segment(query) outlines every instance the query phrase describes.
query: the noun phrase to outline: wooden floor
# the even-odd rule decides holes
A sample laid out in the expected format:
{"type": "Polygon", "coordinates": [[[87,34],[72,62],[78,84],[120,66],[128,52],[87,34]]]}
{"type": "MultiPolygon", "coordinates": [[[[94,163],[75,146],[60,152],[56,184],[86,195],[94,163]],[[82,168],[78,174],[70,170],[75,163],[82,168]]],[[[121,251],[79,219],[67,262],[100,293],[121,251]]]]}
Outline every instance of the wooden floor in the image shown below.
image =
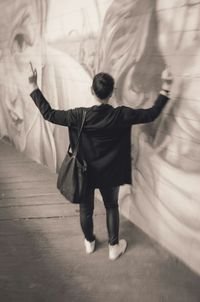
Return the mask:
{"type": "Polygon", "coordinates": [[[83,238],[80,230],[78,206],[70,205],[59,193],[56,188],[56,175],[52,173],[45,167],[32,161],[16,151],[12,146],[0,140],[0,302],[84,302],[108,301],[145,302],[200,302],[200,278],[182,263],[156,243],[149,238],[135,226],[121,217],[120,235],[128,240],[129,244],[126,254],[118,260],[113,262],[108,260],[107,236],[105,222],[105,213],[101,201],[96,201],[95,216],[95,231],[98,241],[97,249],[95,253],[89,256],[84,253],[83,238]]]}

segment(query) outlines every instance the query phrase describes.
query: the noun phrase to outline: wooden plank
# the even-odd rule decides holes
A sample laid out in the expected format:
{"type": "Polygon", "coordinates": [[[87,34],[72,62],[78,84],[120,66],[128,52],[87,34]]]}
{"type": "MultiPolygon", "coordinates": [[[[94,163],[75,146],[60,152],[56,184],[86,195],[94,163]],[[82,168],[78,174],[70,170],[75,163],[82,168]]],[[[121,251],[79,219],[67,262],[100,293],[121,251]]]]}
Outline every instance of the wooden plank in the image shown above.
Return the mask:
{"type": "Polygon", "coordinates": [[[76,208],[74,205],[70,205],[66,206],[66,204],[60,204],[62,205],[55,204],[57,205],[54,204],[50,205],[41,205],[35,206],[37,205],[27,206],[23,206],[11,207],[1,208],[0,215],[0,220],[3,221],[1,220],[26,219],[36,218],[65,217],[76,216],[80,215],[76,212],[76,208]]]}
{"type": "Polygon", "coordinates": [[[15,198],[15,199],[23,197],[27,197],[34,196],[37,198],[37,196],[44,195],[49,196],[54,195],[58,195],[59,193],[57,189],[55,188],[48,189],[44,187],[43,187],[38,190],[37,188],[35,189],[31,189],[17,190],[1,192],[0,195],[0,200],[2,199],[6,199],[15,198]]]}
{"type": "MultiPolygon", "coordinates": [[[[3,241],[7,241],[7,238],[16,237],[20,238],[21,234],[22,236],[25,231],[29,238],[35,234],[40,237],[40,235],[44,239],[44,235],[53,235],[55,239],[57,235],[61,235],[60,240],[62,240],[65,236],[65,240],[68,237],[80,235],[80,238],[82,235],[78,218],[76,214],[76,216],[72,216],[56,218],[52,217],[51,219],[33,219],[27,220],[29,219],[17,220],[8,220],[4,221],[0,220],[0,246],[2,247],[1,243],[3,243],[3,241]]],[[[95,218],[96,225],[98,229],[98,236],[103,229],[105,241],[107,239],[106,226],[105,222],[105,218],[98,214],[95,218]],[[102,219],[103,218],[103,222],[102,219]]],[[[43,240],[43,245],[47,244],[46,240],[43,240]]]]}
{"type": "MultiPolygon", "coordinates": [[[[79,206],[77,205],[72,204],[68,203],[57,204],[53,203],[55,204],[51,204],[35,205],[35,204],[27,206],[21,205],[23,206],[7,207],[1,207],[0,214],[0,221],[5,220],[22,219],[45,218],[62,217],[66,217],[79,216],[79,206]]],[[[97,206],[99,207],[95,207],[94,216],[97,215],[105,215],[105,211],[101,207],[97,206]]]]}
{"type": "Polygon", "coordinates": [[[12,165],[18,163],[30,163],[30,160],[28,159],[26,159],[22,157],[19,158],[15,157],[1,158],[0,156],[0,167],[3,167],[5,165],[12,165]]]}
{"type": "Polygon", "coordinates": [[[17,162],[17,161],[14,163],[6,163],[8,162],[0,163],[1,174],[3,172],[9,171],[12,172],[14,168],[16,170],[17,170],[30,169],[34,171],[41,171],[52,174],[51,173],[50,170],[46,167],[42,165],[35,162],[30,162],[24,161],[26,162],[21,161],[17,162]]]}
{"type": "Polygon", "coordinates": [[[49,188],[51,189],[52,187],[56,188],[56,186],[55,182],[50,179],[46,179],[42,181],[37,181],[19,182],[6,183],[2,184],[0,182],[0,192],[4,192],[12,190],[14,191],[17,190],[37,189],[36,188],[40,189],[40,187],[44,187],[48,189],[49,188]]]}
{"type": "Polygon", "coordinates": [[[29,175],[29,177],[25,176],[27,175],[20,175],[16,177],[11,176],[5,177],[0,177],[0,186],[5,184],[22,183],[35,182],[52,181],[56,182],[57,178],[57,176],[55,175],[42,175],[40,174],[35,176],[29,175]]]}
{"type": "MultiPolygon", "coordinates": [[[[5,178],[13,177],[17,178],[18,177],[22,177],[26,176],[28,180],[30,176],[31,177],[35,177],[34,178],[39,175],[41,176],[45,176],[48,175],[47,171],[40,169],[30,169],[30,167],[25,166],[25,167],[17,169],[13,169],[3,170],[5,171],[0,170],[1,178],[1,179],[7,177],[5,178]],[[31,172],[30,174],[30,170],[32,170],[31,172]]],[[[50,171],[49,174],[50,175],[51,175],[50,171]]]]}
{"type": "Polygon", "coordinates": [[[0,162],[0,168],[2,172],[5,171],[12,171],[12,169],[22,169],[28,167],[29,169],[40,170],[46,169],[45,166],[44,166],[40,164],[35,163],[37,162],[33,162],[25,160],[21,160],[15,161],[14,159],[11,161],[12,162],[3,160],[5,161],[0,162]]]}
{"type": "Polygon", "coordinates": [[[52,204],[63,203],[69,204],[69,202],[60,194],[51,194],[47,195],[43,194],[45,195],[37,195],[37,199],[35,196],[23,196],[16,199],[15,197],[11,198],[3,199],[0,200],[0,207],[23,205],[27,205],[27,206],[31,205],[46,204],[52,204]]]}
{"type": "Polygon", "coordinates": [[[26,180],[37,179],[37,175],[40,179],[40,177],[44,177],[47,176],[47,177],[51,176],[51,174],[48,175],[46,171],[39,170],[41,171],[35,170],[37,171],[32,170],[31,174],[30,171],[30,169],[26,168],[26,169],[20,171],[16,171],[12,170],[13,171],[8,171],[0,172],[1,174],[1,180],[7,178],[11,178],[11,177],[16,179],[17,181],[20,178],[22,178],[23,180],[24,176],[26,180]]]}
{"type": "MultiPolygon", "coordinates": [[[[1,199],[0,202],[0,210],[3,208],[12,207],[12,208],[16,207],[29,206],[37,206],[42,205],[40,206],[49,205],[62,205],[69,206],[79,207],[75,205],[73,205],[68,201],[60,194],[50,194],[48,195],[44,195],[30,196],[26,197],[24,196],[19,198],[15,198],[1,199]]],[[[105,214],[105,211],[104,206],[102,200],[95,199],[95,210],[99,213],[105,214]]]]}

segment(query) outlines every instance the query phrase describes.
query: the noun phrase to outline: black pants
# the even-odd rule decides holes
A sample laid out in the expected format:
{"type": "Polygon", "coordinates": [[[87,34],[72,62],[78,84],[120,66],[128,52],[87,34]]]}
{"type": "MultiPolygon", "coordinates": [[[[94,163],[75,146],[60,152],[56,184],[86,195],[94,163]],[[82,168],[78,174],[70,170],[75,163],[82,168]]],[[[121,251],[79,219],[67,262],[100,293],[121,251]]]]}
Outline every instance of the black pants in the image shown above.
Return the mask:
{"type": "MultiPolygon", "coordinates": [[[[104,204],[106,211],[106,220],[109,240],[109,244],[112,245],[118,244],[119,230],[119,216],[118,203],[119,187],[101,187],[99,189],[103,199],[104,204]]],[[[95,238],[93,231],[93,222],[94,200],[94,188],[88,188],[86,196],[85,202],[80,204],[80,219],[81,227],[85,237],[88,241],[92,242],[95,238]]]]}

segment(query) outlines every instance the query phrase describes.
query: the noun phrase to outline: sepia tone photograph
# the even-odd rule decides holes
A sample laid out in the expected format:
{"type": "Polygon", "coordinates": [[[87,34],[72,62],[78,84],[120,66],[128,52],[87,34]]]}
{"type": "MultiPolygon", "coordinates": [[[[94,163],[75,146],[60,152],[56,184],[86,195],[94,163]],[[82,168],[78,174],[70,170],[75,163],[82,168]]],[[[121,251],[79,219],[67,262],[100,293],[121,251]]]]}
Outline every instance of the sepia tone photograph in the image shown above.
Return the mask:
{"type": "Polygon", "coordinates": [[[200,302],[200,151],[200,0],[0,0],[0,302],[200,302]]]}

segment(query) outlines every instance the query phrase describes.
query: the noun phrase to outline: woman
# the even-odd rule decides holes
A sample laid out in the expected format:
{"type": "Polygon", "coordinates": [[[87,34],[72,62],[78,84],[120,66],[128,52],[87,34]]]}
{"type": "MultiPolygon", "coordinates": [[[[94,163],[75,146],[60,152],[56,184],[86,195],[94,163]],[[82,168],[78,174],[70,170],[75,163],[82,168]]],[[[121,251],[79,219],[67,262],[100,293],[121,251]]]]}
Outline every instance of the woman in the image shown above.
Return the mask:
{"type": "Polygon", "coordinates": [[[48,102],[44,97],[37,84],[37,72],[35,68],[32,75],[29,79],[33,90],[30,95],[43,116],[49,122],[69,127],[69,131],[70,143],[73,151],[82,118],[83,111],[86,110],[86,119],[82,133],[78,156],[86,160],[88,167],[88,171],[89,183],[85,200],[80,205],[80,221],[83,233],[85,237],[84,244],[85,242],[86,253],[91,254],[95,249],[95,236],[93,231],[94,191],[97,187],[100,191],[105,205],[107,226],[109,241],[109,259],[114,260],[124,253],[128,243],[123,239],[119,240],[119,219],[118,200],[119,186],[125,184],[131,184],[131,151],[130,138],[131,128],[133,124],[148,123],[154,121],[158,116],[166,104],[169,98],[168,94],[171,86],[171,78],[167,70],[163,72],[162,77],[163,83],[161,91],[153,106],[148,109],[133,109],[125,106],[121,106],[114,108],[108,103],[113,93],[114,85],[114,80],[111,75],[104,73],[99,73],[94,77],[91,90],[100,104],[86,108],[82,107],[68,110],[56,110],[52,109],[48,102]]]}

